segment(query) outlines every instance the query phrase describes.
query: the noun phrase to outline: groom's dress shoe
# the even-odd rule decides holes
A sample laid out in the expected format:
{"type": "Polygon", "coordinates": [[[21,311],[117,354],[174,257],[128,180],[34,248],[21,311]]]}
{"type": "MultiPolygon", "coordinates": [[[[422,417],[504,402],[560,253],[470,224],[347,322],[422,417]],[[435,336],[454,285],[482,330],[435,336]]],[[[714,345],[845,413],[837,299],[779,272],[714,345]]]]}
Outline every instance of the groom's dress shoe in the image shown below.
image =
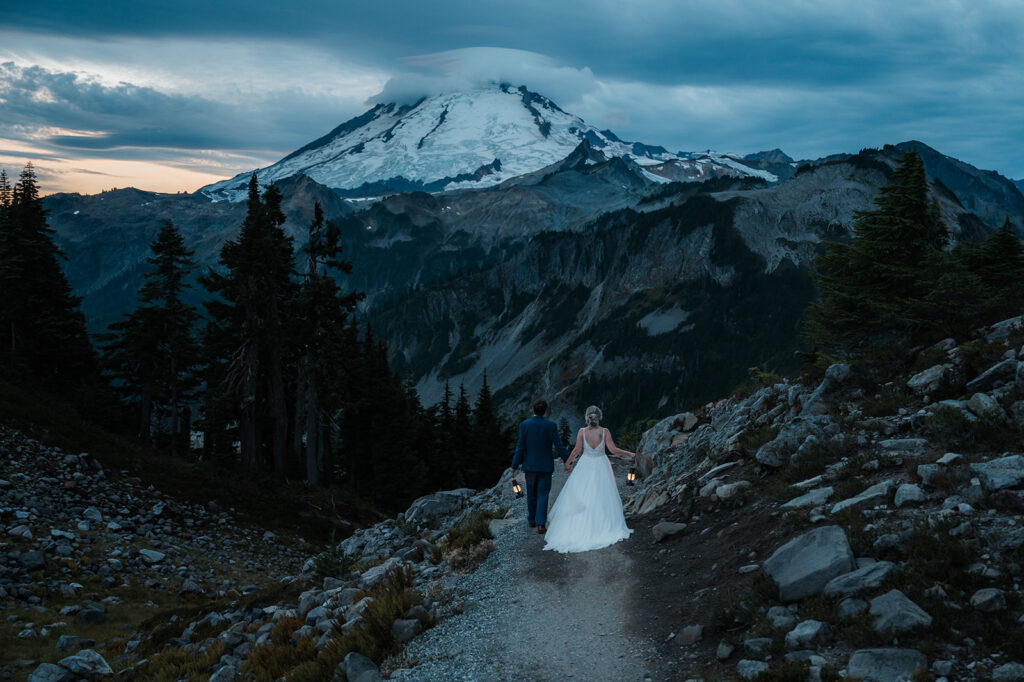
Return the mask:
{"type": "Polygon", "coordinates": [[[537,526],[537,533],[542,534],[546,533],[546,526],[542,525],[538,525],[540,526],[537,526]]]}

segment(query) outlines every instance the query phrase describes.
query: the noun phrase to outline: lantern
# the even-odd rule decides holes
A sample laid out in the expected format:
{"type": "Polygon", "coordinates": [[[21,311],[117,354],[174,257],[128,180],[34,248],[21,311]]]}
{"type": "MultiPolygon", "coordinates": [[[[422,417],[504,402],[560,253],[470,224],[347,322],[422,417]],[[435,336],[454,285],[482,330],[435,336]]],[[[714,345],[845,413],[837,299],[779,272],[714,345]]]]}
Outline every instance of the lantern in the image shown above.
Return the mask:
{"type": "Polygon", "coordinates": [[[512,482],[512,486],[513,492],[516,498],[519,498],[523,496],[523,492],[522,487],[518,479],[513,475],[512,482]]]}
{"type": "Polygon", "coordinates": [[[627,485],[631,486],[635,485],[635,481],[637,476],[637,470],[635,466],[629,469],[627,473],[627,485]]]}

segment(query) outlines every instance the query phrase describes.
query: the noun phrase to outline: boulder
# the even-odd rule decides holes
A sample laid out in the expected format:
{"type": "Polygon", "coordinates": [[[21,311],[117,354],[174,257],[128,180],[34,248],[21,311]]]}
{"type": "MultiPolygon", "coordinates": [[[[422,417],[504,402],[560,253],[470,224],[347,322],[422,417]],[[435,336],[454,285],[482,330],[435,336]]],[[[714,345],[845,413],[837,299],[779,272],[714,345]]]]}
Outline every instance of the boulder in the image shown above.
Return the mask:
{"type": "Polygon", "coordinates": [[[927,497],[923,490],[917,484],[901,484],[897,489],[894,499],[894,505],[898,508],[908,505],[919,504],[925,501],[927,497]]]}
{"type": "Polygon", "coordinates": [[[114,672],[109,665],[101,655],[91,649],[85,649],[72,656],[62,659],[59,663],[60,666],[77,675],[89,678],[93,677],[112,676],[114,672]]]}
{"type": "Polygon", "coordinates": [[[968,401],[967,406],[970,411],[980,418],[985,418],[995,420],[1001,420],[1006,418],[1006,413],[996,400],[991,396],[985,393],[975,393],[968,401]]]}
{"type": "Polygon", "coordinates": [[[76,652],[84,648],[90,648],[96,645],[95,640],[71,635],[61,635],[56,645],[56,651],[61,653],[76,652]]]}
{"type": "Polygon", "coordinates": [[[831,598],[850,597],[865,591],[876,589],[891,575],[896,571],[896,566],[890,561],[881,561],[864,566],[853,571],[836,577],[829,581],[824,588],[824,594],[831,598]]]}
{"type": "Polygon", "coordinates": [[[790,602],[820,593],[831,579],[852,571],[856,566],[853,554],[845,533],[840,526],[823,526],[812,530],[797,537],[778,548],[764,563],[764,570],[778,587],[781,601],[790,602]]]}
{"type": "Polygon", "coordinates": [[[987,391],[999,385],[1015,379],[1017,368],[1017,360],[1013,359],[1006,359],[997,363],[981,374],[967,383],[966,388],[968,392],[982,392],[987,391]]]}
{"type": "Polygon", "coordinates": [[[928,663],[925,655],[915,650],[894,648],[860,649],[852,654],[846,666],[847,676],[867,682],[911,682],[919,671],[927,671],[928,663]]]}
{"type": "Polygon", "coordinates": [[[77,678],[75,675],[63,667],[49,663],[42,663],[27,678],[28,682],[69,682],[77,678]]]}
{"type": "Polygon", "coordinates": [[[939,388],[942,382],[949,374],[953,368],[952,364],[945,363],[932,366],[914,375],[907,381],[906,385],[911,391],[920,396],[932,394],[939,388]]]}
{"type": "Polygon", "coordinates": [[[773,642],[772,638],[768,637],[758,637],[745,640],[743,643],[745,652],[749,655],[754,656],[762,656],[768,653],[772,646],[773,642]]]}
{"type": "Polygon", "coordinates": [[[792,649],[802,649],[812,645],[825,643],[831,635],[831,630],[827,624],[816,620],[807,620],[800,623],[792,630],[786,634],[785,641],[786,647],[792,649]]]}
{"type": "Polygon", "coordinates": [[[416,526],[423,526],[431,528],[438,528],[446,517],[454,516],[464,509],[468,500],[476,491],[466,488],[452,490],[436,492],[419,498],[412,503],[404,514],[405,521],[416,526]]]}
{"type": "Polygon", "coordinates": [[[802,414],[811,415],[822,415],[828,413],[831,406],[831,399],[842,385],[848,380],[852,373],[850,365],[843,363],[836,363],[827,368],[824,378],[814,391],[802,404],[802,414]]]}
{"type": "Polygon", "coordinates": [[[728,500],[741,495],[752,487],[751,481],[741,480],[733,483],[718,486],[715,490],[715,495],[722,500],[728,500]]]}
{"type": "Polygon", "coordinates": [[[80,623],[91,624],[96,624],[101,623],[105,620],[106,608],[104,604],[93,601],[87,601],[82,606],[74,615],[75,621],[80,623]]]}
{"type": "Polygon", "coordinates": [[[408,642],[420,634],[423,630],[423,626],[420,620],[400,618],[395,620],[392,625],[391,631],[396,640],[403,644],[408,642]]]}
{"type": "Polygon", "coordinates": [[[916,469],[916,473],[920,477],[923,484],[928,486],[932,485],[934,480],[937,475],[945,471],[945,467],[938,464],[919,464],[916,469]]]}
{"type": "Polygon", "coordinates": [[[360,590],[368,591],[392,574],[402,569],[404,563],[399,559],[393,557],[388,559],[380,565],[372,567],[363,572],[360,577],[360,590]]]}
{"type": "Polygon", "coordinates": [[[382,679],[378,668],[370,658],[356,652],[350,652],[346,656],[342,664],[346,682],[380,682],[382,679]]]}
{"type": "Polygon", "coordinates": [[[826,503],[832,495],[834,491],[833,487],[827,486],[812,490],[781,505],[782,509],[795,509],[820,506],[826,503]]]}
{"type": "Polygon", "coordinates": [[[764,662],[744,659],[737,662],[737,674],[745,680],[753,680],[762,673],[769,670],[769,664],[764,662]]]}
{"type": "Polygon", "coordinates": [[[880,635],[898,634],[921,627],[929,627],[932,622],[932,617],[897,589],[894,589],[871,600],[869,612],[874,618],[873,630],[880,635]]]}
{"type": "Polygon", "coordinates": [[[1001,611],[1006,609],[1007,605],[1005,594],[1002,590],[994,588],[986,588],[977,591],[972,596],[970,600],[971,606],[977,610],[982,612],[989,613],[1001,611]]]}
{"type": "Polygon", "coordinates": [[[781,467],[811,434],[821,439],[824,434],[823,430],[817,419],[812,417],[797,417],[785,425],[774,439],[761,446],[755,455],[755,459],[763,465],[775,468],[781,467]]]}
{"type": "Polygon", "coordinates": [[[996,682],[1020,682],[1024,681],[1024,665],[1015,662],[1011,662],[1000,666],[994,669],[992,673],[992,679],[996,682]]]}
{"type": "Polygon", "coordinates": [[[652,533],[655,542],[660,542],[666,538],[681,532],[686,528],[687,523],[680,523],[663,521],[656,524],[652,528],[652,533]]]}
{"type": "Polygon", "coordinates": [[[1024,456],[1017,454],[982,462],[970,464],[970,471],[977,476],[986,491],[991,491],[1019,486],[1024,479],[1024,456]]]}
{"type": "Polygon", "coordinates": [[[859,494],[854,497],[843,500],[832,506],[831,513],[835,514],[847,508],[855,507],[872,506],[887,503],[896,485],[895,481],[891,479],[887,479],[869,487],[859,494]]]}

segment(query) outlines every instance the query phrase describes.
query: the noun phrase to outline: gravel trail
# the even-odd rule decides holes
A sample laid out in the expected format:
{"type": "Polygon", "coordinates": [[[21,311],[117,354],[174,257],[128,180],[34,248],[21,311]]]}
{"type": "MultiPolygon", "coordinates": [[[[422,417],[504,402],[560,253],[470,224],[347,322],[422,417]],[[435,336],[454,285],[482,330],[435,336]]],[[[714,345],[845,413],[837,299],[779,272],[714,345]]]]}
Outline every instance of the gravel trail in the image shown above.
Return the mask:
{"type": "MultiPolygon", "coordinates": [[[[416,681],[453,680],[491,681],[495,680],[659,680],[657,656],[650,644],[633,640],[627,630],[634,617],[631,597],[637,593],[633,559],[628,555],[624,541],[600,550],[565,555],[543,550],[544,538],[526,525],[526,498],[514,500],[509,492],[510,518],[515,520],[498,533],[495,549],[474,573],[449,579],[449,585],[465,598],[464,612],[447,619],[409,644],[405,653],[418,664],[413,668],[395,671],[390,679],[416,681]]],[[[552,503],[566,479],[558,462],[553,482],[552,503]]],[[[620,489],[624,483],[625,466],[613,461],[620,489]]]]}

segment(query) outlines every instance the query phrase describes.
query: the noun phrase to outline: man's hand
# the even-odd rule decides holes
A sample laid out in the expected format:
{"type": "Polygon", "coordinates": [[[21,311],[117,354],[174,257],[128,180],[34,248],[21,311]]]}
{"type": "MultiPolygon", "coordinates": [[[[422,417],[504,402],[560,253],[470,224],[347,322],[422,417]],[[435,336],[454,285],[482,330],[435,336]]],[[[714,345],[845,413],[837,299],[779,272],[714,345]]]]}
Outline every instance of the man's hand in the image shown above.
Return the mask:
{"type": "Polygon", "coordinates": [[[566,461],[564,465],[564,470],[566,473],[570,473],[572,469],[573,465],[570,461],[566,461]]]}

